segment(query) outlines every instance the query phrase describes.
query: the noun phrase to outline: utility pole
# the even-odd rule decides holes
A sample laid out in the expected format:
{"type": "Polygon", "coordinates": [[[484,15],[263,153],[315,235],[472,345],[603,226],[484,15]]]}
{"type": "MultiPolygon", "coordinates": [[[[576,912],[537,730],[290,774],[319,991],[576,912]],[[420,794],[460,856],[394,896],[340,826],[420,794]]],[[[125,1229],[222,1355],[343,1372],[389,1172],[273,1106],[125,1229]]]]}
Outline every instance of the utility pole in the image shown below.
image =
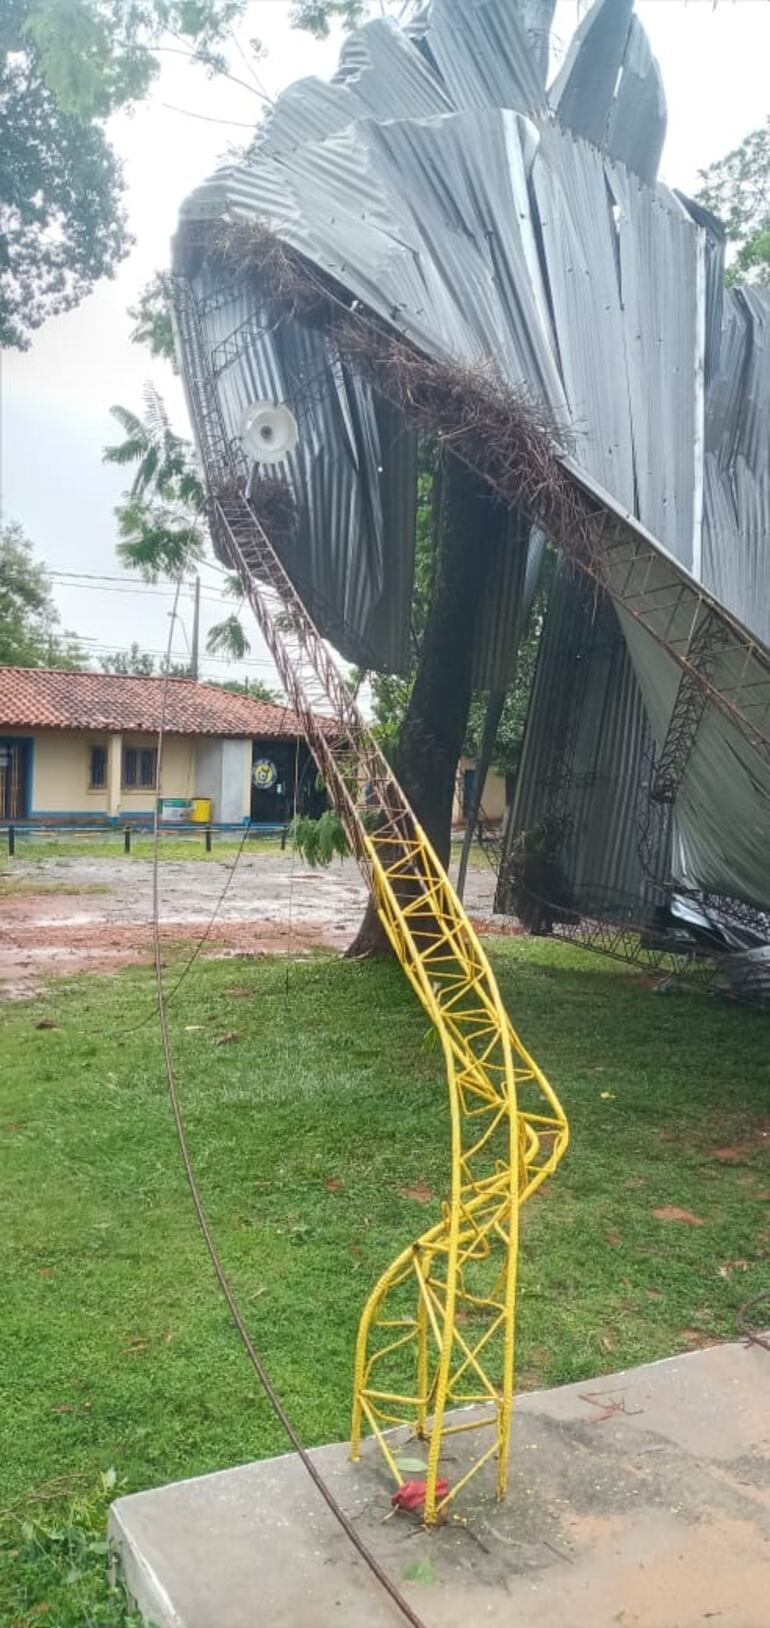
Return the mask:
{"type": "Polygon", "coordinates": [[[200,576],[196,575],[194,583],[194,600],[193,623],[190,659],[190,675],[192,679],[199,680],[199,642],[200,620],[200,576]]]}

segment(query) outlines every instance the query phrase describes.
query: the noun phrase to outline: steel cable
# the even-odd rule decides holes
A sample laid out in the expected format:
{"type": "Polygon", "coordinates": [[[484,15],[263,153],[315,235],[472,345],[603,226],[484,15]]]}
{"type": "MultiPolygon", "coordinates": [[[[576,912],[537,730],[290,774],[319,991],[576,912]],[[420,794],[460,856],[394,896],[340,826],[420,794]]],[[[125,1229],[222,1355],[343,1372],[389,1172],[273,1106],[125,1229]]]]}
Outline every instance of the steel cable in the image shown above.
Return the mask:
{"type": "MultiPolygon", "coordinates": [[[[208,1220],[195,1175],[179,1101],[168,1026],[163,978],[159,909],[159,842],[160,834],[158,800],[156,795],[153,826],[153,942],[158,1016],[167,1087],[178,1143],[197,1220],[219,1285],[234,1325],[271,1408],[321,1497],[358,1554],[406,1621],[414,1628],[427,1628],[360,1535],[334,1495],[301,1439],[277,1392],[248,1331],[220,1257],[208,1220]]],[[[159,788],[165,726],[168,674],[166,670],[161,698],[156,779],[159,788]]]]}

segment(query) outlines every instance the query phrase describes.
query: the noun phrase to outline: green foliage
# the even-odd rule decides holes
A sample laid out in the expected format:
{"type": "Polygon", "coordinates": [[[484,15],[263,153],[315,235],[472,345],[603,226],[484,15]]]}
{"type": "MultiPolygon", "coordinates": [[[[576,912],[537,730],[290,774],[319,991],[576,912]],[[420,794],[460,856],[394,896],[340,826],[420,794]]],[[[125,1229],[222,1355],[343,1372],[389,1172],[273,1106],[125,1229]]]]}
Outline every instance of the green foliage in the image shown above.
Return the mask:
{"type": "Polygon", "coordinates": [[[189,517],[189,513],[182,505],[138,498],[129,498],[116,509],[119,536],[116,552],[125,566],[138,570],[146,581],[154,582],[161,576],[175,578],[188,572],[203,556],[205,549],[204,529],[189,517]]]}
{"type": "Polygon", "coordinates": [[[699,201],[714,212],[723,221],[729,242],[737,247],[726,276],[727,283],[746,282],[770,287],[770,118],[763,126],[750,133],[735,150],[700,173],[703,181],[698,197],[699,201]]]}
{"type": "Polygon", "coordinates": [[[168,275],[158,272],[142,290],[136,306],[129,308],[129,315],[135,323],[130,336],[133,342],[146,345],[153,356],[167,360],[176,372],[176,361],[170,310],[170,291],[168,275]]]}
{"type": "Polygon", "coordinates": [[[324,868],[329,866],[335,857],[343,858],[349,851],[348,841],[339,815],[334,809],[328,809],[317,819],[307,816],[298,816],[291,822],[290,837],[296,850],[311,868],[324,868]]]}
{"type": "Polygon", "coordinates": [[[339,22],[345,31],[355,28],[369,17],[378,17],[389,14],[402,23],[412,14],[420,12],[423,0],[296,0],[291,12],[292,26],[308,32],[318,39],[327,39],[332,24],[339,22]]]}
{"type": "Polygon", "coordinates": [[[103,672],[126,676],[162,676],[166,674],[171,678],[190,678],[190,669],[187,663],[169,662],[163,657],[156,663],[152,655],[143,651],[137,642],[133,641],[128,649],[100,658],[100,665],[103,672]]]}
{"type": "Polygon", "coordinates": [[[166,407],[158,391],[149,383],[144,390],[144,418],[121,406],[111,407],[111,413],[124,431],[124,440],[103,450],[104,462],[122,464],[136,463],[137,469],[131,488],[131,497],[145,497],[150,491],[162,499],[168,499],[197,508],[202,507],[205,493],[190,440],[177,435],[172,429],[166,407]]]}
{"type": "Polygon", "coordinates": [[[22,1597],[17,1609],[34,1613],[44,1599],[46,1614],[54,1608],[56,1628],[142,1628],[142,1615],[134,1609],[122,1582],[110,1583],[107,1574],[109,1550],[105,1535],[108,1505],[118,1486],[115,1469],[109,1469],[100,1476],[98,1490],[70,1501],[53,1516],[39,1507],[31,1517],[17,1517],[11,1525],[9,1542],[14,1544],[22,1597]]]}
{"type": "Polygon", "coordinates": [[[354,28],[365,18],[369,9],[365,0],[297,0],[291,11],[291,22],[294,27],[308,32],[318,39],[326,39],[329,35],[331,24],[339,20],[346,30],[354,28]]]}
{"type": "Polygon", "coordinates": [[[30,8],[25,0],[4,0],[0,13],[0,214],[3,218],[0,245],[0,347],[28,348],[33,332],[49,317],[74,307],[100,278],[111,275],[131,244],[121,206],[122,171],[99,125],[85,125],[61,106],[44,77],[25,28],[30,8]]]}
{"type": "MultiPolygon", "coordinates": [[[[49,888],[36,874],[45,861],[88,858],[117,860],[121,867],[130,867],[136,861],[152,860],[154,856],[154,841],[152,835],[132,834],[130,856],[124,853],[122,828],[95,828],[79,833],[63,830],[51,836],[27,829],[17,832],[15,865],[28,867],[25,875],[7,882],[0,876],[0,901],[9,893],[62,892],[66,894],[110,892],[109,887],[58,883],[49,888]]],[[[211,851],[205,850],[203,826],[182,826],[174,836],[168,827],[161,830],[159,858],[161,862],[189,861],[209,865],[231,865],[241,851],[242,839],[234,840],[214,834],[211,851]]],[[[247,836],[247,853],[274,854],[279,850],[280,835],[275,833],[257,835],[251,830],[247,836]]]]}
{"type": "Polygon", "coordinates": [[[227,680],[223,681],[205,680],[212,686],[249,697],[255,700],[276,704],[282,699],[279,694],[258,678],[247,678],[243,680],[227,680]]]}
{"type": "MultiPolygon", "coordinates": [[[[120,405],[110,410],[124,433],[123,440],[104,449],[103,461],[122,466],[136,466],[132,484],[116,511],[119,533],[117,552],[124,564],[139,571],[148,582],[163,576],[175,579],[187,573],[205,555],[207,538],[201,518],[206,494],[191,442],[173,432],[164,401],[151,385],[145,386],[143,417],[120,405]]],[[[210,629],[206,645],[208,651],[236,661],[244,659],[251,646],[236,610],[210,629]]],[[[242,597],[242,587],[236,575],[226,578],[226,592],[242,597]]]]}
{"type": "Polygon", "coordinates": [[[110,410],[124,432],[123,440],[104,449],[104,461],[122,466],[137,465],[131,487],[116,511],[120,539],[116,551],[125,565],[140,571],[146,581],[155,581],[160,576],[178,577],[189,571],[205,552],[206,536],[199,518],[204,502],[204,490],[191,442],[173,432],[163,400],[152,386],[145,387],[145,417],[119,405],[110,410]]]}
{"type": "Polygon", "coordinates": [[[242,624],[236,612],[232,612],[222,621],[212,626],[207,637],[206,648],[210,653],[221,654],[234,661],[242,660],[250,649],[250,644],[242,624]]]}
{"type": "Polygon", "coordinates": [[[100,658],[100,665],[103,672],[121,675],[150,676],[155,673],[155,662],[153,656],[141,650],[139,645],[135,640],[126,651],[119,652],[100,658]]]}
{"type": "Polygon", "coordinates": [[[0,528],[0,665],[71,667],[81,667],[89,665],[73,633],[59,631],[59,617],[53,602],[50,580],[43,565],[34,561],[32,545],[18,523],[12,522],[0,528]]]}
{"type": "MultiPolygon", "coordinates": [[[[217,49],[245,8],[246,0],[2,0],[0,7],[0,213],[3,221],[0,248],[0,346],[28,347],[32,334],[47,318],[76,306],[99,279],[111,275],[131,245],[121,201],[122,169],[106,137],[102,123],[111,112],[143,97],[159,67],[160,50],[173,49],[203,64],[213,73],[226,72],[227,64],[217,49]]],[[[153,320],[153,343],[163,343],[158,320],[153,320]]],[[[144,328],[149,318],[140,301],[138,324],[144,328]]]]}
{"type": "Polygon", "coordinates": [[[144,97],[159,68],[157,50],[166,36],[179,39],[197,59],[217,69],[220,61],[215,49],[245,10],[245,0],[129,0],[26,0],[23,33],[37,55],[43,77],[63,110],[85,122],[102,117],[144,97]]]}

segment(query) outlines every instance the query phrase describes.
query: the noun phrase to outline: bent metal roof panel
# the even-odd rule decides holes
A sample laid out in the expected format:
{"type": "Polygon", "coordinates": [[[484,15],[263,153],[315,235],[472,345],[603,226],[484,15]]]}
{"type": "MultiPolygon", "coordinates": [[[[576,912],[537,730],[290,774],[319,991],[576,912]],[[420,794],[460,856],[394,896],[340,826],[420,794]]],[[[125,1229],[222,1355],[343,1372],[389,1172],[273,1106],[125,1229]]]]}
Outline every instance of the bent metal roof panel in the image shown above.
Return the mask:
{"type": "MultiPolygon", "coordinates": [[[[653,595],[675,591],[697,619],[699,584],[728,612],[724,649],[710,678],[725,684],[719,729],[703,724],[704,764],[695,740],[677,806],[690,866],[710,883],[765,896],[770,766],[757,744],[767,733],[768,546],[770,499],[766,423],[770,393],[767,296],[723,289],[722,228],[701,208],[655,179],[667,121],[661,76],[630,0],[597,0],[577,30],[556,79],[546,89],[544,41],[553,16],[553,0],[433,0],[409,29],[379,18],[349,37],[333,81],[301,80],[279,98],[242,162],[225,167],[190,196],[182,210],[174,264],[195,305],[196,322],[180,340],[182,370],[201,447],[215,403],[226,445],[237,448],[241,413],[255,397],[284,401],[298,416],[300,439],[281,470],[296,498],[297,526],[277,549],[322,631],[351,659],[392,671],[408,666],[416,478],[414,432],[385,411],[373,387],[336,352],[333,339],[290,311],[274,322],[255,279],[226,273],[201,250],[202,229],[213,221],[250,222],[300,257],[313,278],[435,360],[474,368],[537,401],[573,438],[568,468],[651,554],[648,591],[620,621],[659,747],[669,731],[683,674],[680,625],[678,659],[661,646],[653,595]],[[737,667],[747,660],[754,691],[752,727],[734,742],[737,667]],[[722,775],[717,822],[698,813],[701,796],[722,775]],[[729,829],[737,821],[753,834],[738,849],[729,829]]],[[[520,626],[523,570],[501,560],[499,592],[485,595],[489,612],[474,630],[478,683],[504,683],[520,626]]],[[[625,579],[611,561],[611,593],[625,579]]]]}

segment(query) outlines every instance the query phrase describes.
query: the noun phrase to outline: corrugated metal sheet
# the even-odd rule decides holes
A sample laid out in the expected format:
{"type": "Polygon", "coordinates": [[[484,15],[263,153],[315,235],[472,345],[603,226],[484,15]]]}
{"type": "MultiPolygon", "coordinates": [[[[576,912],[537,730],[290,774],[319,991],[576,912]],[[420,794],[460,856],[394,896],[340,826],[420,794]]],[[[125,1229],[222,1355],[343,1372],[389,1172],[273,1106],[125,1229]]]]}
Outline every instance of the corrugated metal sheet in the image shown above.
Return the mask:
{"type": "MultiPolygon", "coordinates": [[[[666,122],[660,75],[629,0],[598,0],[582,23],[549,98],[562,129],[544,105],[542,34],[534,54],[529,43],[551,11],[549,0],[435,0],[407,31],[380,20],[352,35],[331,86],[305,80],[281,97],[244,163],[221,172],[186,201],[183,218],[256,220],[431,357],[482,367],[510,387],[527,389],[575,436],[569,466],[609,510],[652,537],[651,591],[670,591],[672,560],[704,579],[755,631],[767,630],[768,400],[765,296],[730,296],[721,322],[721,243],[710,217],[653,179],[666,122]]],[[[404,659],[411,575],[413,447],[325,345],[289,319],[270,330],[259,318],[258,295],[243,292],[233,304],[209,302],[204,316],[206,365],[235,352],[217,375],[218,406],[231,439],[249,391],[287,399],[304,422],[301,444],[287,468],[302,526],[289,568],[324,630],[348,653],[366,644],[369,663],[393,669],[404,659]]],[[[767,834],[767,811],[756,804],[765,780],[750,773],[752,749],[729,721],[707,719],[679,795],[687,872],[735,877],[747,897],[767,887],[753,842],[744,854],[724,819],[724,807],[767,834]],[[727,777],[736,761],[736,800],[699,815],[695,787],[715,793],[717,764],[727,777]]],[[[628,662],[621,679],[613,668],[577,731],[578,748],[610,784],[627,785],[626,766],[641,740],[628,662]]],[[[638,684],[659,745],[671,717],[681,670],[656,643],[655,600],[643,601],[640,620],[621,618],[638,684]]],[[[504,559],[480,631],[475,670],[500,675],[514,648],[522,593],[521,560],[504,559]]],[[[602,831],[606,873],[619,876],[630,862],[604,824],[601,802],[589,800],[585,831],[602,831]]],[[[720,669],[727,683],[742,637],[729,632],[720,669]]]]}
{"type": "Polygon", "coordinates": [[[537,162],[533,165],[532,188],[543,245],[556,341],[578,462],[631,509],[635,502],[635,453],[625,359],[626,339],[624,309],[616,262],[616,227],[608,206],[604,158],[598,150],[576,141],[558,126],[542,130],[537,162]],[[602,434],[593,432],[601,424],[602,434]]]}
{"type": "Polygon", "coordinates": [[[563,66],[549,92],[549,99],[562,124],[581,137],[604,149],[613,159],[631,168],[644,180],[652,184],[655,179],[666,133],[666,106],[660,70],[650,50],[645,32],[633,12],[634,0],[598,0],[577,27],[563,66]]]}
{"type": "Polygon", "coordinates": [[[633,453],[637,493],[635,512],[641,521],[688,568],[693,561],[694,450],[697,430],[696,373],[703,368],[703,350],[698,351],[696,284],[700,231],[668,188],[645,186],[627,170],[606,164],[607,180],[618,210],[619,283],[622,294],[625,363],[632,424],[633,453]]]}
{"type": "Polygon", "coordinates": [[[770,299],[760,291],[731,289],[726,294],[723,339],[718,371],[707,396],[703,581],[732,612],[770,644],[770,477],[768,466],[770,443],[770,299]]]}
{"type": "Polygon", "coordinates": [[[577,904],[587,911],[605,912],[609,904],[647,898],[653,891],[653,879],[666,874],[669,860],[668,817],[653,820],[654,839],[643,860],[643,765],[648,764],[652,740],[637,680],[615,613],[609,602],[596,596],[566,565],[556,572],[541,641],[511,822],[511,835],[539,823],[547,814],[558,813],[566,822],[563,858],[577,904]]]}
{"type": "Polygon", "coordinates": [[[573,35],[561,70],[550,88],[549,100],[563,124],[598,147],[606,147],[606,132],[617,86],[621,75],[635,0],[600,0],[583,17],[573,35]]]}
{"type": "Polygon", "coordinates": [[[278,473],[299,497],[291,539],[275,538],[282,561],[311,612],[346,658],[367,667],[375,662],[397,672],[408,664],[407,623],[392,615],[392,602],[411,602],[416,491],[416,441],[392,408],[343,365],[319,332],[296,321],[278,333],[254,306],[251,293],[236,289],[227,304],[205,303],[214,285],[203,273],[198,287],[204,301],[202,328],[225,422],[234,434],[245,406],[258,398],[285,402],[296,415],[300,431],[297,446],[278,473]]]}
{"type": "Polygon", "coordinates": [[[478,615],[482,633],[475,641],[472,680],[475,690],[506,689],[513,678],[519,642],[523,631],[536,581],[542,551],[537,540],[530,544],[530,527],[523,515],[512,509],[507,534],[502,539],[497,558],[491,562],[478,615]]]}
{"type": "Polygon", "coordinates": [[[627,166],[648,183],[654,183],[665,140],[667,124],[666,100],[659,66],[652,54],[646,34],[636,17],[632,15],[620,80],[610,112],[606,136],[606,147],[613,159],[627,166]]]}
{"type": "Polygon", "coordinates": [[[533,54],[524,19],[520,19],[509,0],[465,0],[461,6],[454,0],[433,0],[424,42],[456,109],[507,108],[528,111],[546,105],[545,79],[533,54]]]}

